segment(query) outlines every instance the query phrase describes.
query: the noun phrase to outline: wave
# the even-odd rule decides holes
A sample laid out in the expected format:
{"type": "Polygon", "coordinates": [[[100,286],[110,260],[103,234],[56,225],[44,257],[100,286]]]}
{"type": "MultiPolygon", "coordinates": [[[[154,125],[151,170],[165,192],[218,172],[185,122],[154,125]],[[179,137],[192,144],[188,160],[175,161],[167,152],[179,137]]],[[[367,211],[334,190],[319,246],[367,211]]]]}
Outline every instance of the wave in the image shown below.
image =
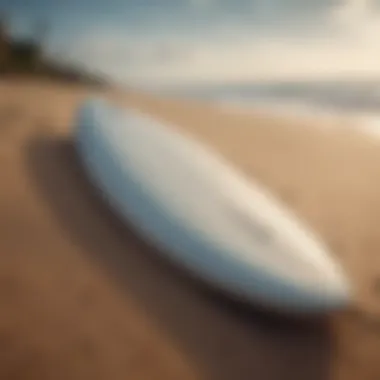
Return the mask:
{"type": "Polygon", "coordinates": [[[354,126],[364,132],[376,138],[380,138],[380,81],[371,79],[359,81],[333,81],[261,83],[210,85],[202,85],[178,89],[167,92],[178,97],[193,98],[211,103],[224,111],[244,113],[257,112],[269,114],[296,121],[302,120],[315,121],[321,126],[341,125],[354,126]]]}

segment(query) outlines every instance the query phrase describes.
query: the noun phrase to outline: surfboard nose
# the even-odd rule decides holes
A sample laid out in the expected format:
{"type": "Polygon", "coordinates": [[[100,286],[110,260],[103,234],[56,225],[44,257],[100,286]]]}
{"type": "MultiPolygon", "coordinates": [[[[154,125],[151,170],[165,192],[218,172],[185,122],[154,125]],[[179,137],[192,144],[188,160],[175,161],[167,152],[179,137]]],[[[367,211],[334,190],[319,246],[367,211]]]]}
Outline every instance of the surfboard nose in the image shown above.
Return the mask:
{"type": "MultiPolygon", "coordinates": [[[[308,283],[294,279],[284,278],[273,274],[256,272],[250,279],[245,278],[240,285],[240,291],[246,295],[243,297],[252,300],[256,299],[261,303],[281,311],[287,310],[288,312],[306,315],[322,315],[346,309],[349,307],[352,301],[352,290],[348,278],[338,271],[326,271],[326,268],[319,268],[311,265],[308,271],[309,280],[308,283]]],[[[245,270],[242,267],[241,274],[245,270]]]]}
{"type": "MultiPolygon", "coordinates": [[[[332,261],[330,269],[316,267],[316,266],[310,268],[309,273],[312,281],[306,286],[302,286],[302,284],[297,284],[298,290],[298,294],[294,292],[294,299],[288,300],[290,307],[294,302],[294,306],[298,311],[302,309],[307,313],[327,313],[346,309],[352,303],[352,291],[350,283],[348,279],[341,269],[336,263],[332,261]]],[[[288,297],[292,297],[291,292],[288,297]]]]}
{"type": "Polygon", "coordinates": [[[328,293],[330,296],[329,302],[341,309],[349,306],[352,301],[352,290],[349,284],[348,279],[342,276],[329,281],[327,284],[328,293]]]}
{"type": "MultiPolygon", "coordinates": [[[[325,274],[321,282],[320,288],[315,288],[314,293],[315,300],[315,304],[320,305],[321,309],[325,309],[327,311],[339,310],[344,309],[350,305],[352,298],[351,296],[352,292],[348,281],[346,277],[339,273],[333,273],[329,275],[325,274]]],[[[311,299],[311,305],[313,302],[311,299]]]]}

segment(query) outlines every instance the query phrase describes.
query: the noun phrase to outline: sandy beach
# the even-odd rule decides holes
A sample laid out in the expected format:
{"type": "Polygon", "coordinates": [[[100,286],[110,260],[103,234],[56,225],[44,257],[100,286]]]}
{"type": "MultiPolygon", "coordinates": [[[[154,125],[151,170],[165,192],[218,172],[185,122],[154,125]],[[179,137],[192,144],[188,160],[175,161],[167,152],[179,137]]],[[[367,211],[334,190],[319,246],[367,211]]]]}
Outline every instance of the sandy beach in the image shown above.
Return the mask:
{"type": "Polygon", "coordinates": [[[212,380],[305,380],[378,380],[380,376],[380,232],[380,142],[347,128],[317,128],[303,123],[292,123],[266,116],[231,113],[195,102],[156,98],[113,90],[104,90],[104,95],[118,103],[136,107],[166,121],[208,143],[236,164],[241,170],[269,187],[289,205],[323,237],[350,276],[355,290],[354,306],[349,311],[314,323],[292,322],[264,315],[253,308],[245,308],[211,294],[161,258],[160,254],[117,220],[101,202],[81,171],[70,138],[72,117],[76,106],[85,96],[96,92],[79,86],[21,80],[0,81],[0,325],[0,379],[51,380],[123,380],[128,379],[171,380],[203,379],[212,380]]]}

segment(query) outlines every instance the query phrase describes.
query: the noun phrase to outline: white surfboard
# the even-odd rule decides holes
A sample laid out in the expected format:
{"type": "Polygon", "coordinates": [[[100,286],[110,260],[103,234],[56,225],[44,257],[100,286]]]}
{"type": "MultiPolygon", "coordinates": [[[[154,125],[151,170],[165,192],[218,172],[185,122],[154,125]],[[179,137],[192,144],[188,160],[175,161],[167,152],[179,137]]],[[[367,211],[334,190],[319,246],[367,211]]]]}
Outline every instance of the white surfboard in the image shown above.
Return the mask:
{"type": "Polygon", "coordinates": [[[250,181],[213,151],[204,147],[188,136],[135,110],[118,109],[101,100],[90,99],[80,106],[76,121],[75,140],[77,149],[89,176],[94,184],[100,188],[112,208],[123,218],[134,225],[142,235],[159,246],[169,257],[206,281],[241,298],[279,310],[303,313],[322,313],[346,307],[350,300],[350,292],[347,280],[338,264],[332,257],[325,246],[288,210],[274,197],[257,184],[250,181]]]}

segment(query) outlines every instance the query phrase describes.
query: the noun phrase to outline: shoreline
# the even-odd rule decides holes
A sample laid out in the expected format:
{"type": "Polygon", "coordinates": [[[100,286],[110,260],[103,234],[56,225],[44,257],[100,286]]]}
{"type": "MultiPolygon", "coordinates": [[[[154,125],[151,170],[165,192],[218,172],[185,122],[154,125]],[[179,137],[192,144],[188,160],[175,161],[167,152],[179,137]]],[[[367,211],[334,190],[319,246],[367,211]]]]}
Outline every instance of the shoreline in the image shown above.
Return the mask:
{"type": "MultiPolygon", "coordinates": [[[[189,95],[182,94],[178,95],[168,92],[155,90],[151,92],[140,92],[151,97],[165,99],[176,102],[182,102],[196,104],[218,109],[221,113],[243,114],[281,120],[287,123],[310,126],[324,129],[340,127],[346,129],[353,129],[370,137],[378,139],[380,135],[380,121],[377,129],[377,120],[380,119],[380,111],[370,110],[329,108],[321,106],[303,103],[300,101],[289,101],[272,98],[267,98],[263,97],[235,99],[233,97],[229,99],[224,99],[223,96],[214,98],[210,97],[204,98],[189,94],[189,95]]],[[[139,91],[133,90],[134,94],[139,91]]]]}

